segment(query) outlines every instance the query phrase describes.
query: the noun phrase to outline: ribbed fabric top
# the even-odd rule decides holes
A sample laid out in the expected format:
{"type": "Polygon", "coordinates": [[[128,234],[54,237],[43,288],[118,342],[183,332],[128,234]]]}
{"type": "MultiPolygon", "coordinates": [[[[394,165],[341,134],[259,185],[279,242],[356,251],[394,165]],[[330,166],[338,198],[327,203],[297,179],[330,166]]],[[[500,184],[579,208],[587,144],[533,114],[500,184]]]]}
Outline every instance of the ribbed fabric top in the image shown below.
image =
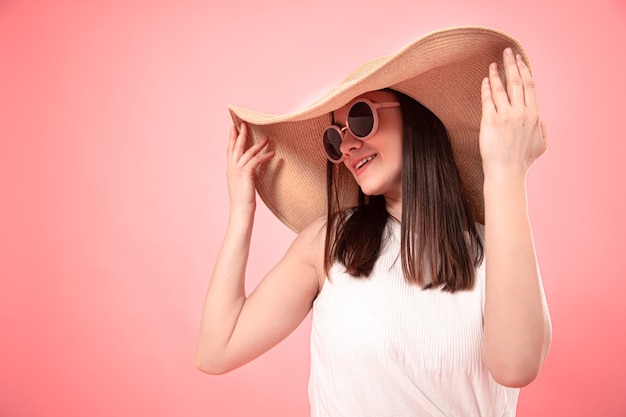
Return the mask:
{"type": "Polygon", "coordinates": [[[472,291],[459,291],[453,294],[436,289],[423,290],[417,285],[407,283],[403,276],[400,259],[400,225],[390,221],[387,230],[389,237],[369,278],[357,279],[348,275],[342,265],[335,264],[313,306],[311,342],[311,367],[309,385],[311,417],[450,417],[454,416],[515,417],[519,390],[500,386],[489,374],[482,360],[482,346],[485,277],[483,264],[478,270],[476,285],[472,291]]]}

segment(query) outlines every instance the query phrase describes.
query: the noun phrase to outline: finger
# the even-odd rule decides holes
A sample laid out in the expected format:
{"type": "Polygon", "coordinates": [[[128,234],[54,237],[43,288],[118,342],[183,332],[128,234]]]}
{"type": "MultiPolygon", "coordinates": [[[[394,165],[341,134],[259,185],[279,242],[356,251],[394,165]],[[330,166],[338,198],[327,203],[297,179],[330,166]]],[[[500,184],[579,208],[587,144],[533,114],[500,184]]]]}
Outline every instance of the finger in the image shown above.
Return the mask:
{"type": "Polygon", "coordinates": [[[236,127],[232,124],[229,130],[229,135],[227,147],[227,156],[230,158],[233,152],[233,151],[238,134],[236,127]]]}
{"type": "Polygon", "coordinates": [[[525,62],[520,54],[516,54],[517,65],[519,69],[524,88],[524,102],[527,107],[531,107],[537,109],[536,90],[535,83],[529,68],[525,62]]]}
{"type": "Polygon", "coordinates": [[[511,48],[506,48],[503,53],[503,58],[506,80],[508,99],[512,106],[524,106],[524,87],[516,59],[511,48]]]}
{"type": "Polygon", "coordinates": [[[489,65],[489,83],[491,91],[491,96],[493,101],[495,105],[495,110],[498,111],[504,110],[505,108],[510,107],[509,99],[498,70],[498,66],[495,62],[489,65]]]}
{"type": "Polygon", "coordinates": [[[269,139],[266,135],[261,141],[251,146],[242,154],[238,161],[238,166],[244,166],[250,162],[253,159],[260,156],[260,151],[266,146],[269,141],[269,139]]]}
{"type": "Polygon", "coordinates": [[[274,156],[275,152],[273,151],[269,151],[262,153],[257,153],[251,156],[246,162],[244,166],[251,171],[254,171],[257,167],[270,159],[274,156]]]}
{"type": "Polygon", "coordinates": [[[487,117],[495,112],[495,105],[492,98],[490,82],[489,77],[485,77],[481,85],[481,90],[482,112],[482,116],[483,118],[487,117]]]}
{"type": "Polygon", "coordinates": [[[273,151],[268,151],[262,154],[254,156],[257,160],[257,165],[263,164],[265,162],[271,159],[275,154],[275,152],[273,151]]]}
{"type": "Polygon", "coordinates": [[[241,157],[243,155],[248,135],[248,128],[246,123],[241,122],[236,139],[233,148],[232,157],[232,161],[236,163],[241,157]]]}

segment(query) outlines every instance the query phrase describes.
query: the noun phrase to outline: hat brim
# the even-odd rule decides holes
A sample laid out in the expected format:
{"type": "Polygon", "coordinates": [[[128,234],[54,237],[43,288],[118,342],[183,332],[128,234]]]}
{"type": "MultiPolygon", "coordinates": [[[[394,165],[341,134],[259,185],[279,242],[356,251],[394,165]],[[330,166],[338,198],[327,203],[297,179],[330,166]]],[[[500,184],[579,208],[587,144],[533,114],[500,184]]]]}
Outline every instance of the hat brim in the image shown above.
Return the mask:
{"type": "MultiPolygon", "coordinates": [[[[480,86],[490,63],[498,62],[501,69],[502,52],[507,46],[520,53],[530,67],[528,58],[520,42],[510,35],[497,29],[479,26],[465,26],[442,29],[419,37],[394,54],[370,60],[358,68],[336,87],[304,110],[286,115],[272,115],[229,105],[232,118],[237,127],[242,121],[247,123],[251,142],[255,144],[267,136],[271,139],[266,149],[275,151],[275,156],[258,169],[256,185],[259,196],[280,221],[297,233],[314,220],[326,214],[326,160],[321,143],[322,132],[331,123],[330,113],[346,104],[355,97],[370,91],[391,88],[412,97],[429,109],[442,121],[450,136],[454,157],[461,179],[465,197],[469,200],[476,222],[484,223],[483,176],[478,140],[481,114],[480,86]]],[[[357,203],[358,186],[347,169],[339,169],[340,205],[345,209],[357,203]]]]}

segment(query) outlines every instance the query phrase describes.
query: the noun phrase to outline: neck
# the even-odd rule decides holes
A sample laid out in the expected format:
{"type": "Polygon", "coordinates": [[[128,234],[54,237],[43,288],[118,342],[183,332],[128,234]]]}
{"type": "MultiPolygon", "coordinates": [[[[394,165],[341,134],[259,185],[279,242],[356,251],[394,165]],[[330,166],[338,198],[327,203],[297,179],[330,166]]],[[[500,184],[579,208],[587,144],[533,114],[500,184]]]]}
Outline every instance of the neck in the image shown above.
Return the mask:
{"type": "Polygon", "coordinates": [[[386,204],[386,209],[389,214],[398,221],[401,221],[402,215],[402,205],[401,198],[396,199],[385,196],[385,200],[386,204]]]}

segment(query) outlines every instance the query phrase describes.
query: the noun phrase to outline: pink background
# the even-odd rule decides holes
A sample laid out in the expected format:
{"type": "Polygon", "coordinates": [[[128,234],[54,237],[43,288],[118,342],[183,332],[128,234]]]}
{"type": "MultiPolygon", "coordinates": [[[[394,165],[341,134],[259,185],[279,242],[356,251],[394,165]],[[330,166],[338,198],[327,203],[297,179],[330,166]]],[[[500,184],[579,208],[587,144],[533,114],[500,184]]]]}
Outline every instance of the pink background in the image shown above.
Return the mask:
{"type": "MultiPolygon", "coordinates": [[[[522,40],[533,62],[542,112],[549,125],[551,147],[529,176],[531,214],[554,326],[553,350],[538,380],[522,392],[518,416],[626,416],[626,336],[626,272],[623,240],[626,229],[625,179],[626,3],[622,0],[576,2],[474,0],[378,1],[307,1],[267,0],[251,7],[242,0],[215,2],[192,0],[53,2],[0,1],[0,416],[303,416],[307,415],[308,319],[292,336],[253,363],[222,377],[207,376],[194,369],[194,352],[202,302],[226,219],[225,152],[229,122],[227,103],[270,112],[287,112],[310,103],[366,59],[393,52],[420,34],[440,27],[461,24],[484,24],[504,29],[522,40]]],[[[249,290],[284,251],[294,235],[260,204],[249,268],[249,290]]]]}

